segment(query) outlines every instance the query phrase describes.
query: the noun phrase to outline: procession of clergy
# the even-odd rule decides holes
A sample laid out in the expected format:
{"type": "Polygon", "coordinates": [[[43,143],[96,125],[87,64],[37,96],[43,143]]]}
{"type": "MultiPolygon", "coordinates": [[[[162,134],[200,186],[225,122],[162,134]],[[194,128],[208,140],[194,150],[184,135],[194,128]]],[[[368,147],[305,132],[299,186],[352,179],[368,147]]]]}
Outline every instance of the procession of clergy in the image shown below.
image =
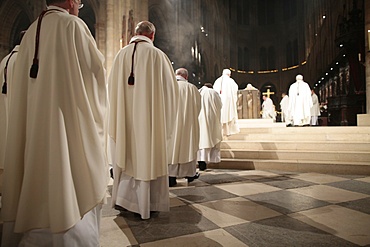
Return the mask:
{"type": "MultiPolygon", "coordinates": [[[[2,246],[99,246],[99,233],[102,205],[106,200],[106,194],[109,177],[109,165],[113,170],[112,206],[138,214],[143,219],[149,219],[152,211],[169,211],[169,186],[176,186],[176,178],[187,178],[189,183],[200,176],[195,170],[198,162],[200,170],[205,170],[207,163],[220,163],[220,144],[223,137],[238,133],[237,116],[237,97],[238,85],[231,77],[231,71],[227,68],[213,84],[206,84],[198,90],[194,85],[188,82],[188,71],[182,67],[174,72],[170,61],[164,53],[153,45],[155,30],[154,25],[147,21],[139,22],[135,29],[135,35],[126,46],[119,51],[114,60],[112,68],[107,79],[102,53],[97,49],[95,41],[86,25],[78,16],[78,10],[84,5],[78,0],[46,0],[48,7],[28,29],[21,42],[1,63],[0,75],[3,80],[0,108],[1,137],[0,146],[2,237],[2,246]]],[[[290,111],[289,116],[295,125],[307,124],[312,100],[306,105],[308,85],[298,76],[297,82],[291,86],[289,105],[296,105],[290,111]]]]}
{"type": "MultiPolygon", "coordinates": [[[[318,125],[318,118],[321,114],[319,101],[314,89],[310,89],[309,85],[303,80],[303,75],[296,75],[296,82],[290,85],[288,95],[286,93],[282,93],[282,98],[280,102],[281,116],[281,122],[285,122],[287,126],[313,126],[318,125]]],[[[275,122],[277,113],[275,109],[275,106],[270,98],[265,95],[263,95],[262,111],[261,112],[262,118],[267,119],[273,119],[275,122]]]]}

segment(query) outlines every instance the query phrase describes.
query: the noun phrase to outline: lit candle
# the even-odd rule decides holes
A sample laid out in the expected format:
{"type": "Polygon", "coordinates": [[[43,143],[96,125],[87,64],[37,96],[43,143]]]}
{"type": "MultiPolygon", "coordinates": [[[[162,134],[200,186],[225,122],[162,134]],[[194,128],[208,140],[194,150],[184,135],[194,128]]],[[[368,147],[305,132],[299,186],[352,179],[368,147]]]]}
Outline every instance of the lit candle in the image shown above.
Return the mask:
{"type": "Polygon", "coordinates": [[[358,53],[358,58],[361,63],[361,53],[358,53]]]}

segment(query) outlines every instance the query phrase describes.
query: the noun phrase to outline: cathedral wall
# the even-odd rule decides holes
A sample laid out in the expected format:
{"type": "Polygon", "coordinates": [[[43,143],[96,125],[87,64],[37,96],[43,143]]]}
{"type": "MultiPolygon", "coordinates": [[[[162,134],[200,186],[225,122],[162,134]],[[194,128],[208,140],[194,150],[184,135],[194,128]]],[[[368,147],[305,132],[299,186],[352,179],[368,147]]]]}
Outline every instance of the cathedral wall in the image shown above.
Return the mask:
{"type": "Polygon", "coordinates": [[[281,93],[287,92],[290,84],[295,81],[295,76],[299,73],[304,74],[306,66],[306,60],[303,52],[305,47],[304,36],[302,2],[276,1],[271,6],[269,1],[259,1],[252,0],[248,1],[235,1],[232,5],[232,12],[238,14],[231,19],[232,34],[231,37],[231,58],[230,66],[233,72],[232,76],[237,82],[242,90],[249,82],[263,92],[268,87],[272,86],[275,90],[272,98],[276,106],[281,98],[281,93]],[[237,12],[240,8],[244,10],[240,13],[237,12]],[[238,35],[241,33],[245,35],[238,35]]]}
{"type": "MultiPolygon", "coordinates": [[[[316,87],[324,100],[335,92],[345,95],[355,91],[361,94],[369,86],[356,79],[356,84],[352,83],[353,77],[348,73],[350,65],[344,63],[330,73],[331,66],[344,54],[335,42],[338,31],[338,25],[348,13],[354,3],[362,4],[365,0],[306,0],[302,1],[290,0],[278,1],[256,0],[90,0],[83,0],[85,6],[80,13],[82,18],[87,24],[95,37],[98,47],[105,57],[105,63],[108,74],[118,50],[126,45],[134,34],[134,28],[139,21],[151,20],[157,26],[157,34],[154,42],[156,46],[165,52],[173,63],[174,68],[185,67],[189,70],[191,82],[199,87],[206,82],[212,82],[220,76],[224,68],[230,68],[234,79],[242,89],[249,83],[263,91],[267,85],[275,88],[275,104],[280,101],[281,93],[286,92],[298,73],[302,74],[311,87],[316,87]],[[320,78],[325,78],[325,87],[319,85],[320,78]]],[[[44,1],[22,0],[2,0],[0,6],[0,57],[6,56],[13,47],[18,33],[33,22],[45,7],[44,1]]],[[[368,58],[368,51],[362,59],[368,58]]],[[[367,69],[365,78],[369,78],[367,69]]]]}

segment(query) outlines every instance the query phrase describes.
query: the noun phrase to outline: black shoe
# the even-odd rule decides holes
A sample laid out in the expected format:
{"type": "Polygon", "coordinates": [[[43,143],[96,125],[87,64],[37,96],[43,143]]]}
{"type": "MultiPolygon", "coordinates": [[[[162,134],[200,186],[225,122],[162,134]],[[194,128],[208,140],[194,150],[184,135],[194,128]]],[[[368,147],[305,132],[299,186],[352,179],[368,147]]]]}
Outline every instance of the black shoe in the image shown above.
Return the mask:
{"type": "Polygon", "coordinates": [[[200,176],[200,174],[198,172],[194,175],[196,176],[190,177],[186,177],[186,179],[188,180],[188,184],[189,183],[195,180],[196,178],[197,180],[200,176]]]}
{"type": "Polygon", "coordinates": [[[177,184],[176,177],[173,177],[169,176],[169,187],[172,187],[176,185],[177,184]]]}
{"type": "Polygon", "coordinates": [[[114,179],[113,172],[113,167],[111,167],[110,170],[110,176],[113,180],[114,179]]]}
{"type": "Polygon", "coordinates": [[[128,211],[128,210],[116,204],[114,207],[114,209],[119,211],[122,212],[128,211]]]}
{"type": "Polygon", "coordinates": [[[202,161],[198,161],[198,166],[200,171],[205,171],[207,168],[207,166],[206,162],[202,161]]]}

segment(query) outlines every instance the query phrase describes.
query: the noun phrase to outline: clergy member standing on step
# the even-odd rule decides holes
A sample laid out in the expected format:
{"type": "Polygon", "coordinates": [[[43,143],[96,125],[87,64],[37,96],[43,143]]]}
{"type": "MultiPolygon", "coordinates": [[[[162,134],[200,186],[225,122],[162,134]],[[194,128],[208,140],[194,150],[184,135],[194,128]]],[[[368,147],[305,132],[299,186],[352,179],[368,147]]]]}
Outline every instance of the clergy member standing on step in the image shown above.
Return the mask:
{"type": "Polygon", "coordinates": [[[201,102],[200,104],[201,97],[197,87],[188,82],[188,71],[184,68],[180,68],[176,70],[176,77],[179,87],[179,101],[176,120],[176,125],[173,137],[173,142],[171,145],[173,149],[168,169],[169,171],[169,187],[176,185],[176,178],[187,178],[189,183],[200,176],[196,171],[197,152],[199,149],[199,123],[198,118],[201,107],[201,102]]]}
{"type": "Polygon", "coordinates": [[[233,134],[236,134],[240,132],[237,122],[238,118],[237,109],[237,105],[238,95],[237,97],[238,89],[238,85],[231,77],[231,71],[228,69],[224,69],[221,77],[216,80],[213,86],[214,90],[220,94],[222,102],[221,118],[221,122],[223,126],[223,135],[229,136],[233,134]]]}
{"type": "Polygon", "coordinates": [[[281,116],[281,122],[285,122],[287,126],[288,125],[290,124],[289,119],[289,96],[285,94],[287,93],[282,93],[282,98],[280,102],[281,116]]]}
{"type": "Polygon", "coordinates": [[[220,148],[222,137],[221,111],[222,105],[221,99],[218,93],[212,88],[212,84],[206,83],[203,87],[199,89],[201,97],[201,110],[199,115],[200,135],[199,149],[198,154],[198,158],[199,170],[203,171],[207,169],[207,163],[218,163],[221,161],[220,148]]]}
{"type": "Polygon", "coordinates": [[[2,218],[4,222],[2,232],[2,246],[99,246],[99,228],[102,204],[105,200],[108,181],[108,164],[105,147],[106,141],[106,117],[108,106],[105,71],[103,63],[104,57],[97,48],[95,41],[87,26],[77,15],[82,5],[79,0],[46,0],[48,7],[28,29],[22,40],[14,67],[13,78],[8,92],[10,101],[9,109],[8,132],[6,147],[2,200],[2,218]]]}
{"type": "Polygon", "coordinates": [[[308,83],[304,82],[302,75],[296,75],[296,82],[291,85],[289,89],[289,111],[290,115],[289,117],[291,122],[293,126],[306,126],[310,124],[311,118],[311,110],[312,104],[311,91],[308,83]]]}
{"type": "Polygon", "coordinates": [[[315,92],[313,88],[311,91],[312,102],[313,104],[311,108],[311,125],[314,126],[318,125],[318,117],[321,115],[320,110],[320,106],[317,94],[315,92]]]}
{"type": "Polygon", "coordinates": [[[169,211],[169,196],[168,167],[172,153],[171,140],[174,131],[179,98],[178,85],[171,63],[166,54],[154,46],[155,26],[147,21],[142,21],[135,27],[135,36],[131,38],[129,44],[120,50],[114,60],[108,81],[110,102],[109,135],[112,141],[112,154],[114,181],[112,199],[112,206],[116,205],[132,212],[140,214],[142,219],[149,219],[151,211],[169,211]]]}

